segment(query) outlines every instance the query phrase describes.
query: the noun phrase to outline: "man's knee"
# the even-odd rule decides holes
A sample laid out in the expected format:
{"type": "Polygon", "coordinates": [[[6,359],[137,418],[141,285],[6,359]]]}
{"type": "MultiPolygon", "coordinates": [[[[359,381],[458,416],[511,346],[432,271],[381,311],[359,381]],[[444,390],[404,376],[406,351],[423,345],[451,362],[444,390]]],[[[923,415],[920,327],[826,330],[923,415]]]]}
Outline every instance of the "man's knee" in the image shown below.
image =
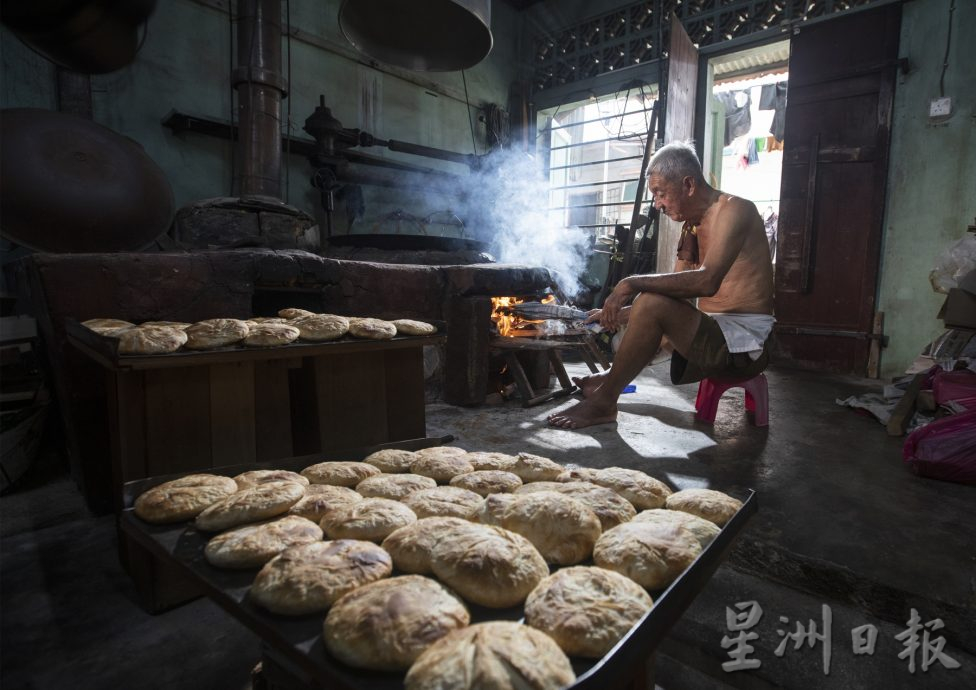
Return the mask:
{"type": "Polygon", "coordinates": [[[649,318],[659,321],[663,320],[681,306],[682,301],[671,297],[654,293],[640,293],[635,299],[633,303],[634,315],[645,319],[649,318]]]}

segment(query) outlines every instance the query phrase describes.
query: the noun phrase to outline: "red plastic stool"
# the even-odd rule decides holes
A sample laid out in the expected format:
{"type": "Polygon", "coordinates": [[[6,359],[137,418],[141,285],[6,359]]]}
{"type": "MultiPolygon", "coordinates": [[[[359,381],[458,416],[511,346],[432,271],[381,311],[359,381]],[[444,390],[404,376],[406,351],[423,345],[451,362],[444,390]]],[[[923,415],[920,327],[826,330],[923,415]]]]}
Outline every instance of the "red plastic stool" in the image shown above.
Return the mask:
{"type": "Polygon", "coordinates": [[[745,402],[746,410],[754,413],[754,426],[768,426],[768,389],[767,380],[764,374],[760,374],[750,379],[705,379],[700,382],[695,405],[696,409],[696,419],[714,425],[719,400],[726,391],[732,388],[743,388],[745,392],[745,402]]]}

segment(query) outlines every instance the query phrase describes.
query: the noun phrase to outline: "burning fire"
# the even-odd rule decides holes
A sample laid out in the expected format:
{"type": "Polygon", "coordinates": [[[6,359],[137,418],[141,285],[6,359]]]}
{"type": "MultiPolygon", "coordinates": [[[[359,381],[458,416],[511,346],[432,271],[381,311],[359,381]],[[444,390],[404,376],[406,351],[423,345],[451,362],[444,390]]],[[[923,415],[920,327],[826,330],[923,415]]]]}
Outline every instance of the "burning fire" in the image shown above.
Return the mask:
{"type": "MultiPolygon", "coordinates": [[[[525,300],[517,297],[497,297],[492,299],[492,312],[491,319],[495,322],[500,335],[506,337],[515,337],[513,331],[519,330],[528,324],[540,324],[542,321],[524,319],[514,314],[504,313],[506,309],[525,302],[525,300]]],[[[544,304],[555,301],[555,295],[549,295],[539,301],[544,304]]]]}

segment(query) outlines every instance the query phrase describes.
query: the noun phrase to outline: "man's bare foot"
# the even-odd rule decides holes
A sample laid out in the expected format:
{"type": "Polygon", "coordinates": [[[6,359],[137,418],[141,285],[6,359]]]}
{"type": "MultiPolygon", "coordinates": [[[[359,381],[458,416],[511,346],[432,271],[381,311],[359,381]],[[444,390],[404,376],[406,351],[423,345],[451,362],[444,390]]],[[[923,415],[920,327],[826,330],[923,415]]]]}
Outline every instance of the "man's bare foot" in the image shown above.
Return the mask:
{"type": "Polygon", "coordinates": [[[553,414],[548,417],[548,423],[554,427],[566,429],[578,429],[594,425],[615,422],[617,415],[616,405],[606,406],[590,400],[585,400],[570,408],[553,414]]]}
{"type": "Polygon", "coordinates": [[[573,383],[578,386],[583,397],[588,397],[601,386],[608,373],[600,373],[572,378],[573,383]]]}

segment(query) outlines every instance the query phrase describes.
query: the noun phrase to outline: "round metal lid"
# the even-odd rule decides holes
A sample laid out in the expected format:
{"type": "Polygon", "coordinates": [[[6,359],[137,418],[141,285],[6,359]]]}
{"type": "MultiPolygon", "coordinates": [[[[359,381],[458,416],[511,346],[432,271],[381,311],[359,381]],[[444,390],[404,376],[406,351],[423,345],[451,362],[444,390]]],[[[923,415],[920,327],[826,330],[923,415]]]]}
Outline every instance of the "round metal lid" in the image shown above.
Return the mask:
{"type": "Polygon", "coordinates": [[[410,0],[342,0],[339,11],[339,25],[344,36],[359,51],[381,62],[417,71],[455,71],[469,68],[477,64],[489,54],[493,41],[490,29],[490,0],[425,0],[421,3],[410,0]]]}

